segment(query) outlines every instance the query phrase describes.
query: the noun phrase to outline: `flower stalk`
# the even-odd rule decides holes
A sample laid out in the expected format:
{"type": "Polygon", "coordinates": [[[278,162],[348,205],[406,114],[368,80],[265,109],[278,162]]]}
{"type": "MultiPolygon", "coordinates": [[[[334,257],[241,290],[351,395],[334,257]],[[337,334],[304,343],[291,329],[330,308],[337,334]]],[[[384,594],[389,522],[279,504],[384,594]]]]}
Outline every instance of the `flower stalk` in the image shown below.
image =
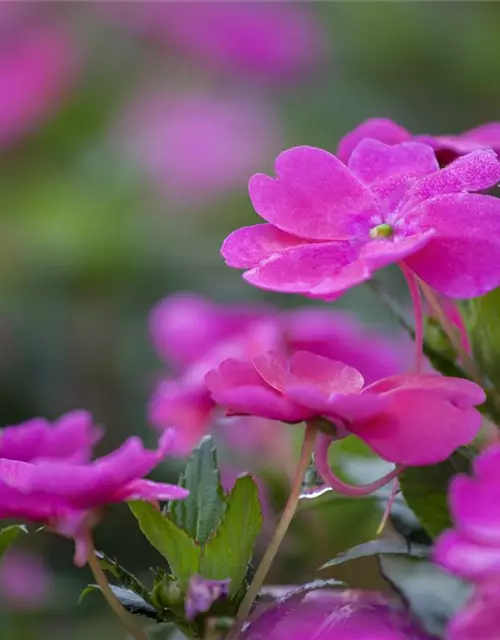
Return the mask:
{"type": "Polygon", "coordinates": [[[104,572],[95,554],[95,550],[90,534],[88,537],[88,545],[89,547],[87,559],[89,566],[102,593],[110,607],[120,620],[131,636],[136,640],[148,640],[147,636],[135,623],[133,618],[124,608],[112,590],[104,572]]]}
{"type": "Polygon", "coordinates": [[[304,475],[309,465],[317,434],[317,427],[311,422],[307,422],[300,457],[295,473],[287,503],[277,527],[238,611],[234,625],[228,636],[228,640],[234,640],[240,632],[251,610],[253,604],[261,588],[290,525],[297,508],[301,494],[304,475]]]}

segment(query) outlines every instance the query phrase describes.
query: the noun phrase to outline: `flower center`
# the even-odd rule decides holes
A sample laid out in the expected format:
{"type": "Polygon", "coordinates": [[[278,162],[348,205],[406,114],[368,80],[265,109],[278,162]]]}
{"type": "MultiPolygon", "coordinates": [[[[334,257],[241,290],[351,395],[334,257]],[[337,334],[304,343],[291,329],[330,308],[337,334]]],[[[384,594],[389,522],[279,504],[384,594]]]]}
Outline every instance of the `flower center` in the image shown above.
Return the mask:
{"type": "Polygon", "coordinates": [[[381,238],[385,238],[390,237],[393,233],[393,227],[386,223],[382,223],[370,229],[369,234],[372,239],[381,238]]]}

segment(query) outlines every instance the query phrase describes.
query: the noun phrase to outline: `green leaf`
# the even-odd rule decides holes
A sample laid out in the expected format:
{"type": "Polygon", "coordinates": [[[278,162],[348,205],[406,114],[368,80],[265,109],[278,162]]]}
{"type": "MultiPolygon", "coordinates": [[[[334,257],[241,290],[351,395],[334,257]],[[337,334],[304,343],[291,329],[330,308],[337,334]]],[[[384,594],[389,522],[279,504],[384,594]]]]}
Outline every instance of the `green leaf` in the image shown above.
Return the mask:
{"type": "MultiPolygon", "coordinates": [[[[116,585],[110,585],[111,590],[126,610],[135,615],[141,615],[158,621],[162,621],[155,608],[138,595],[138,594],[131,590],[115,586],[116,585]]],[[[100,586],[91,584],[84,589],[80,595],[78,602],[79,605],[90,593],[96,591],[101,591],[100,586]]]]}
{"type": "Polygon", "coordinates": [[[128,505],[137,519],[142,532],[148,540],[167,561],[173,573],[178,580],[181,588],[185,588],[191,576],[199,572],[200,549],[188,534],[150,504],[145,502],[132,502],[128,505]]]}
{"type": "Polygon", "coordinates": [[[203,577],[209,579],[231,579],[230,590],[231,596],[237,592],[245,577],[248,565],[252,557],[255,541],[262,526],[262,515],[257,486],[251,476],[247,475],[238,478],[228,498],[227,510],[220,525],[215,533],[203,548],[200,565],[200,572],[203,577]]]}
{"type": "Polygon", "coordinates": [[[500,314],[500,287],[478,298],[465,301],[461,303],[461,310],[468,332],[475,359],[479,364],[482,370],[496,387],[500,386],[500,329],[498,321],[500,314]]]}
{"type": "Polygon", "coordinates": [[[449,622],[470,597],[472,586],[444,571],[432,562],[394,555],[380,555],[378,561],[381,573],[384,578],[401,598],[405,606],[414,617],[419,621],[426,632],[437,638],[443,638],[445,634],[445,629],[449,622]]]}
{"type": "Polygon", "coordinates": [[[203,545],[221,521],[226,505],[220,481],[220,476],[218,468],[216,450],[211,437],[206,436],[193,451],[179,480],[179,485],[189,490],[190,493],[186,500],[171,502],[170,512],[173,522],[183,529],[195,540],[203,545]]]}
{"type": "Polygon", "coordinates": [[[379,539],[366,542],[351,548],[321,566],[319,570],[342,564],[348,561],[364,557],[368,557],[376,555],[402,555],[420,558],[424,558],[428,557],[430,548],[429,546],[418,544],[411,544],[405,540],[390,540],[379,539]]]}
{"type": "Polygon", "coordinates": [[[116,559],[113,559],[107,556],[101,551],[96,551],[95,554],[99,561],[102,568],[113,575],[123,586],[133,591],[149,603],[151,603],[148,590],[146,588],[135,576],[118,563],[116,559]]]}
{"type": "Polygon", "coordinates": [[[438,464],[420,467],[409,467],[398,477],[401,489],[408,505],[419,519],[422,525],[432,538],[446,529],[452,527],[452,523],[448,508],[447,499],[448,486],[451,479],[456,473],[465,473],[469,471],[473,451],[469,448],[462,448],[453,453],[448,459],[438,464]]]}
{"type": "Polygon", "coordinates": [[[16,539],[20,533],[28,533],[27,528],[23,525],[12,525],[7,527],[0,530],[0,559],[2,556],[16,539]]]}

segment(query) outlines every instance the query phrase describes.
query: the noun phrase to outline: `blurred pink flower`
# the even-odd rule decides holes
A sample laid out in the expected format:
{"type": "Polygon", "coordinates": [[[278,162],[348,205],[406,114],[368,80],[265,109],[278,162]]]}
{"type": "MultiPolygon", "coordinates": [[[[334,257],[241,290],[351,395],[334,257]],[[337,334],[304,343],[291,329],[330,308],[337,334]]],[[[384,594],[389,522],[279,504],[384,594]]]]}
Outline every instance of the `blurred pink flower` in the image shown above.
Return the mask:
{"type": "Polygon", "coordinates": [[[255,97],[249,98],[242,95],[212,94],[192,91],[174,94],[151,93],[144,95],[129,107],[121,122],[119,135],[123,140],[128,154],[141,167],[158,189],[162,193],[175,203],[184,204],[206,203],[207,198],[214,198],[226,191],[236,188],[280,147],[280,126],[270,107],[255,97]]]}
{"type": "MultiPolygon", "coordinates": [[[[316,309],[283,312],[259,305],[218,305],[201,297],[190,294],[177,294],[163,300],[153,309],[150,319],[150,329],[152,340],[158,354],[172,366],[177,377],[170,377],[159,383],[149,403],[149,422],[157,428],[175,428],[177,433],[175,449],[181,455],[189,452],[213,422],[215,406],[205,383],[205,375],[227,358],[248,360],[269,350],[305,350],[343,361],[359,369],[368,383],[406,369],[407,359],[399,339],[388,340],[366,329],[348,314],[316,309]]],[[[280,426],[264,420],[233,418],[218,428],[233,446],[243,451],[266,449],[269,455],[284,446],[286,432],[280,426]]]]}
{"type": "Polygon", "coordinates": [[[492,149],[500,154],[500,122],[488,123],[456,135],[420,135],[414,136],[408,131],[390,119],[380,118],[373,118],[365,121],[343,137],[339,143],[337,151],[337,155],[343,162],[347,163],[352,152],[359,142],[366,138],[371,138],[390,145],[398,144],[412,140],[423,142],[431,146],[435,151],[441,165],[447,164],[457,157],[479,150],[492,149]]]}
{"type": "Polygon", "coordinates": [[[276,604],[270,606],[251,622],[242,635],[242,640],[259,640],[264,637],[268,640],[433,640],[417,624],[407,612],[379,594],[367,591],[319,589],[299,598],[299,593],[294,599],[292,590],[288,596],[280,598],[276,604]]]}
{"type": "Polygon", "coordinates": [[[226,360],[216,369],[207,374],[206,381],[214,399],[231,413],[264,417],[290,423],[303,422],[323,417],[332,422],[331,436],[319,435],[315,461],[319,472],[329,484],[327,449],[332,440],[353,433],[363,440],[385,460],[403,465],[422,465],[435,463],[445,459],[457,448],[472,441],[481,427],[481,414],[473,407],[484,402],[485,394],[481,387],[466,380],[431,374],[414,374],[396,375],[366,386],[359,371],[340,362],[305,352],[296,352],[288,360],[276,353],[261,354],[250,362],[232,359],[226,360]]]}
{"type": "Polygon", "coordinates": [[[475,458],[473,467],[474,477],[461,474],[452,479],[449,490],[449,503],[455,527],[443,533],[436,542],[434,550],[434,560],[455,575],[473,582],[475,586],[473,597],[452,621],[448,629],[448,640],[469,640],[469,638],[481,638],[481,640],[497,640],[500,621],[498,604],[500,600],[500,445],[493,445],[475,458]]]}
{"type": "Polygon", "coordinates": [[[105,14],[127,27],[161,42],[193,58],[204,67],[237,74],[249,74],[260,78],[288,82],[313,69],[322,57],[325,49],[325,38],[320,23],[314,19],[314,12],[302,4],[262,2],[182,2],[100,2],[99,6],[105,14]]]}
{"type": "Polygon", "coordinates": [[[102,433],[100,429],[95,426],[89,413],[82,411],[73,411],[56,420],[52,425],[46,420],[42,418],[34,418],[21,424],[0,429],[0,458],[29,462],[38,458],[55,459],[78,462],[88,461],[92,453],[93,445],[100,440],[102,433]]]}
{"type": "MultiPolygon", "coordinates": [[[[77,412],[61,418],[67,429],[55,429],[47,424],[43,426],[51,435],[39,438],[40,451],[36,453],[35,440],[31,441],[30,460],[18,459],[0,458],[0,518],[15,518],[45,524],[61,534],[74,539],[76,544],[75,564],[84,565],[89,551],[88,531],[99,519],[98,510],[107,504],[131,500],[156,500],[181,499],[187,496],[186,490],[175,486],[148,481],[142,478],[162,461],[171,449],[172,433],[168,432],[163,433],[156,451],[145,450],[140,440],[134,437],[130,438],[116,451],[92,462],[88,460],[89,438],[82,438],[82,422],[74,418],[77,412]],[[68,451],[68,433],[73,429],[82,449],[81,453],[68,451]],[[48,450],[52,457],[44,457],[48,450]],[[51,447],[47,444],[52,438],[51,447]]],[[[28,439],[26,426],[21,424],[22,438],[28,439]]],[[[12,431],[16,427],[10,427],[9,432],[12,440],[12,431]]],[[[91,434],[95,440],[95,431],[91,434]]]]}
{"type": "Polygon", "coordinates": [[[416,142],[388,145],[373,139],[363,139],[354,149],[347,166],[335,156],[321,149],[306,146],[289,149],[278,156],[275,166],[276,178],[257,173],[250,181],[249,190],[255,210],[267,222],[235,230],[224,242],[222,252],[228,266],[245,269],[244,278],[253,285],[265,289],[329,300],[334,299],[352,287],[370,279],[375,271],[394,263],[400,263],[410,275],[414,274],[438,292],[454,298],[469,298],[481,295],[500,285],[500,201],[495,197],[468,192],[480,191],[496,184],[500,179],[500,163],[493,151],[477,151],[461,157],[440,171],[434,152],[428,145],[416,142]]]}
{"type": "Polygon", "coordinates": [[[43,607],[50,597],[53,586],[52,575],[40,556],[31,552],[9,549],[0,560],[0,596],[2,603],[2,608],[17,611],[24,611],[37,610],[43,607]]]}
{"type": "Polygon", "coordinates": [[[229,589],[230,579],[220,580],[209,580],[197,575],[195,575],[190,578],[187,592],[185,600],[185,612],[187,620],[193,620],[198,614],[208,612],[214,602],[229,597],[229,589]]]}
{"type": "Polygon", "coordinates": [[[20,25],[2,34],[0,46],[0,146],[8,146],[40,125],[45,120],[50,118],[69,90],[73,81],[76,67],[76,55],[75,48],[69,33],[62,25],[52,25],[40,23],[33,25],[20,25]]]}

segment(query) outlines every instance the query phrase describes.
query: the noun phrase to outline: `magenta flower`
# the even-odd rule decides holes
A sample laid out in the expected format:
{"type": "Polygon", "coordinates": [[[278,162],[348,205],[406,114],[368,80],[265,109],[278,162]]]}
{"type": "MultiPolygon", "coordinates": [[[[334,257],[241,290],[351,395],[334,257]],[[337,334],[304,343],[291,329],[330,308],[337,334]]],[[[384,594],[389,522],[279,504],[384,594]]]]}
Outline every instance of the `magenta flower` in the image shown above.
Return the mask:
{"type": "Polygon", "coordinates": [[[0,146],[8,146],[37,127],[42,122],[51,116],[64,98],[71,86],[76,67],[76,54],[69,34],[62,26],[46,25],[25,26],[21,24],[8,33],[3,35],[0,47],[0,146]]]}
{"type": "Polygon", "coordinates": [[[280,599],[276,605],[272,605],[251,622],[242,635],[242,640],[259,640],[263,638],[270,640],[432,640],[405,611],[377,593],[349,590],[317,590],[309,593],[299,601],[292,597],[280,599]]]}
{"type": "MultiPolygon", "coordinates": [[[[15,518],[44,524],[61,534],[74,539],[76,546],[75,563],[79,565],[85,564],[89,549],[88,530],[99,518],[99,509],[108,504],[132,500],[158,500],[181,499],[187,496],[188,491],[172,485],[153,482],[142,478],[167,456],[171,446],[172,433],[164,432],[156,451],[145,450],[140,440],[132,437],[113,453],[94,461],[88,461],[88,440],[81,437],[81,425],[72,413],[60,420],[74,429],[76,440],[81,442],[82,450],[80,455],[75,451],[67,453],[68,430],[46,426],[53,439],[50,458],[44,457],[50,437],[40,438],[40,450],[38,455],[33,444],[29,460],[0,458],[0,518],[15,518]],[[59,435],[61,439],[59,449],[54,443],[59,435]]],[[[21,424],[21,439],[26,437],[26,426],[21,424]]]]}
{"type": "Polygon", "coordinates": [[[437,540],[434,550],[435,561],[454,574],[471,581],[475,584],[475,590],[472,598],[463,610],[458,613],[452,621],[448,630],[450,640],[464,640],[477,637],[486,640],[492,640],[498,636],[498,626],[500,622],[498,607],[500,594],[500,446],[495,444],[479,455],[474,461],[474,476],[458,475],[451,482],[449,493],[450,508],[455,525],[455,529],[444,532],[437,540]]]}
{"type": "Polygon", "coordinates": [[[63,416],[51,424],[43,418],[35,418],[22,424],[4,428],[0,430],[0,458],[30,462],[38,458],[55,459],[77,462],[84,462],[90,459],[92,452],[93,445],[100,440],[102,434],[101,430],[93,424],[90,414],[84,411],[74,411],[63,416]]]}
{"type": "Polygon", "coordinates": [[[359,370],[367,384],[388,376],[408,370],[411,359],[411,341],[405,336],[397,334],[389,338],[364,325],[352,314],[337,310],[333,311],[322,308],[313,307],[284,313],[283,318],[287,348],[290,352],[299,351],[308,351],[331,359],[340,361],[359,370]]]}
{"type": "Polygon", "coordinates": [[[235,189],[263,162],[280,148],[280,126],[271,107],[256,97],[250,97],[240,94],[221,95],[198,91],[190,91],[168,94],[155,91],[142,95],[129,106],[120,123],[118,134],[120,144],[124,144],[126,152],[158,189],[160,193],[179,205],[206,205],[207,199],[214,199],[229,190],[235,189]]]}
{"type": "Polygon", "coordinates": [[[22,550],[10,549],[0,558],[0,594],[3,603],[7,605],[8,609],[16,611],[32,611],[42,608],[49,600],[53,587],[52,574],[39,555],[22,550]]]}
{"type": "Polygon", "coordinates": [[[390,145],[398,144],[412,140],[427,143],[434,149],[439,160],[442,165],[446,164],[458,157],[478,150],[491,149],[498,153],[500,152],[500,122],[489,123],[456,135],[442,135],[438,136],[422,135],[414,136],[408,131],[390,119],[380,118],[371,118],[362,123],[352,131],[342,138],[338,145],[337,154],[340,159],[347,164],[351,154],[359,142],[366,138],[371,138],[390,145]]]}
{"type": "Polygon", "coordinates": [[[428,145],[412,142],[390,146],[372,139],[365,139],[358,144],[349,159],[348,166],[326,151],[310,147],[297,147],[281,153],[276,160],[276,178],[258,174],[250,180],[250,195],[255,209],[268,223],[236,230],[224,242],[222,253],[229,266],[246,269],[244,276],[247,281],[260,288],[305,295],[330,300],[352,287],[371,278],[374,271],[393,263],[401,263],[406,271],[412,272],[437,291],[453,298],[468,298],[481,295],[500,285],[500,200],[490,196],[468,193],[490,187],[500,180],[500,165],[493,151],[478,151],[458,159],[440,171],[433,151],[428,145]]]}
{"type": "Polygon", "coordinates": [[[207,2],[199,3],[185,2],[181,3],[143,2],[134,4],[129,2],[100,2],[101,7],[108,15],[126,26],[155,39],[193,58],[204,66],[226,73],[248,74],[258,78],[282,81],[290,81],[311,70],[321,58],[324,51],[324,36],[320,26],[309,9],[300,5],[246,2],[233,3],[207,2]]]}
{"type": "MultiPolygon", "coordinates": [[[[188,294],[176,294],[162,301],[154,308],[150,318],[150,329],[152,340],[157,352],[174,370],[179,376],[165,379],[158,384],[149,404],[148,414],[150,423],[157,428],[175,428],[177,436],[172,451],[180,455],[188,453],[209,428],[214,420],[215,405],[205,384],[205,375],[229,357],[248,360],[269,350],[305,350],[339,360],[358,369],[368,383],[406,369],[407,359],[403,341],[398,339],[390,341],[366,329],[348,314],[317,309],[282,312],[258,305],[218,305],[201,297],[188,294]]],[[[265,448],[269,453],[285,445],[279,424],[270,429],[262,423],[246,418],[221,425],[220,429],[232,445],[245,451],[265,448]]]]}
{"type": "Polygon", "coordinates": [[[229,595],[229,589],[230,579],[220,580],[209,580],[205,579],[200,576],[191,576],[185,601],[185,611],[187,620],[192,620],[199,614],[209,611],[213,603],[218,600],[227,598],[229,595]]]}
{"type": "Polygon", "coordinates": [[[445,459],[458,447],[469,443],[477,434],[481,425],[481,414],[473,407],[483,402],[486,396],[480,386],[465,380],[430,374],[397,375],[379,381],[365,387],[363,377],[357,370],[342,363],[306,352],[296,352],[288,360],[275,353],[267,353],[249,362],[228,359],[215,370],[207,374],[206,381],[214,399],[232,414],[245,414],[264,417],[291,423],[313,420],[322,417],[332,422],[331,435],[319,435],[316,461],[319,472],[327,482],[331,482],[328,477],[326,452],[333,439],[350,434],[357,435],[385,460],[402,465],[420,465],[431,464],[445,459]]]}

